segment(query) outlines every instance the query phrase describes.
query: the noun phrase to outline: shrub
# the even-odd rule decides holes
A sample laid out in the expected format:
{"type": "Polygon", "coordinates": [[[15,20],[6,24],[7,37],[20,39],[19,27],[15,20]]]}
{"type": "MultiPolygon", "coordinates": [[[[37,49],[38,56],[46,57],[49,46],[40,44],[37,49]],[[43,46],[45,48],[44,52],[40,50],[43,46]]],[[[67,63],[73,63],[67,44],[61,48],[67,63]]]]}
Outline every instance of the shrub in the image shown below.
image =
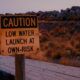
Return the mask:
{"type": "Polygon", "coordinates": [[[53,60],[58,59],[58,60],[61,59],[61,53],[57,53],[52,56],[53,60]]]}

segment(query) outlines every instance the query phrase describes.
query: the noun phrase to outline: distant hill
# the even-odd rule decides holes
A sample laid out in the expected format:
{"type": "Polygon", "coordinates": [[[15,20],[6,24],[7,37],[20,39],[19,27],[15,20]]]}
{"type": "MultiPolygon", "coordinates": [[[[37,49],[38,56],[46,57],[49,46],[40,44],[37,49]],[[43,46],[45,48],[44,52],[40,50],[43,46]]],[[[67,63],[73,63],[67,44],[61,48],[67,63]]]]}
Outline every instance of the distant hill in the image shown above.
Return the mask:
{"type": "Polygon", "coordinates": [[[62,21],[67,20],[80,20],[80,6],[73,6],[72,8],[68,8],[65,10],[61,10],[60,12],[55,10],[54,11],[50,11],[42,12],[41,11],[36,14],[39,16],[40,20],[51,20],[49,21],[55,20],[59,21],[64,20],[62,21]]]}
{"type": "MultiPolygon", "coordinates": [[[[80,20],[80,6],[73,6],[73,7],[65,9],[65,10],[58,11],[56,10],[50,11],[46,11],[42,12],[44,11],[35,12],[31,11],[33,12],[20,13],[15,13],[16,15],[23,14],[21,15],[26,14],[30,14],[37,15],[39,19],[40,20],[53,21],[53,20],[58,21],[64,20],[62,21],[67,20],[80,20]]],[[[6,15],[10,15],[9,14],[11,15],[13,13],[6,13],[6,15]]],[[[2,15],[1,13],[0,15],[2,15]]]]}

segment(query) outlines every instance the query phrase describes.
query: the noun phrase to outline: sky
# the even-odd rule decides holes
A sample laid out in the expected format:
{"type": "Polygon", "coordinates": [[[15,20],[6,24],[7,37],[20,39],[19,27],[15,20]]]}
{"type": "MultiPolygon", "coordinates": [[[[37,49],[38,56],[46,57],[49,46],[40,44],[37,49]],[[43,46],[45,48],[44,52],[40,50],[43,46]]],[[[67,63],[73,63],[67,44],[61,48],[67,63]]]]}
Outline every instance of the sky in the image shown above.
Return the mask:
{"type": "Polygon", "coordinates": [[[46,11],[59,10],[60,11],[62,9],[71,8],[69,7],[76,6],[80,6],[80,0],[0,0],[0,14],[9,13],[25,13],[29,11],[35,11],[33,12],[38,11],[46,11]]]}

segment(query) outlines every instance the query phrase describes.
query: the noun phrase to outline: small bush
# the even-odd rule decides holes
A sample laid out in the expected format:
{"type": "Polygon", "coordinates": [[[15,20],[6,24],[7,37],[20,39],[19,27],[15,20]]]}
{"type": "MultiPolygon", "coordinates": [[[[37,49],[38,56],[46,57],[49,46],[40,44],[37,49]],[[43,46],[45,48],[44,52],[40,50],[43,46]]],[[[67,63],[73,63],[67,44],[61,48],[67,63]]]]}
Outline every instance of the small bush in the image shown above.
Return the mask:
{"type": "Polygon", "coordinates": [[[52,60],[57,59],[61,59],[61,54],[59,53],[55,53],[57,54],[54,54],[52,58],[54,59],[52,60]]]}

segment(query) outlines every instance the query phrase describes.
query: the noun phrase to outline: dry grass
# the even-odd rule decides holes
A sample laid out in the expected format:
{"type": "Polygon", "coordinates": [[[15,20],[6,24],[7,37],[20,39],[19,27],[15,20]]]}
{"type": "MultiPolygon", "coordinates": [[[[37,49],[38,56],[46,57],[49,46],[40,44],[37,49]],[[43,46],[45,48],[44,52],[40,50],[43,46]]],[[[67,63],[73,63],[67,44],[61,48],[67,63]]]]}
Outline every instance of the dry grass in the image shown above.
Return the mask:
{"type": "Polygon", "coordinates": [[[80,61],[73,59],[63,58],[60,60],[60,64],[72,66],[80,67],[80,61]]]}

